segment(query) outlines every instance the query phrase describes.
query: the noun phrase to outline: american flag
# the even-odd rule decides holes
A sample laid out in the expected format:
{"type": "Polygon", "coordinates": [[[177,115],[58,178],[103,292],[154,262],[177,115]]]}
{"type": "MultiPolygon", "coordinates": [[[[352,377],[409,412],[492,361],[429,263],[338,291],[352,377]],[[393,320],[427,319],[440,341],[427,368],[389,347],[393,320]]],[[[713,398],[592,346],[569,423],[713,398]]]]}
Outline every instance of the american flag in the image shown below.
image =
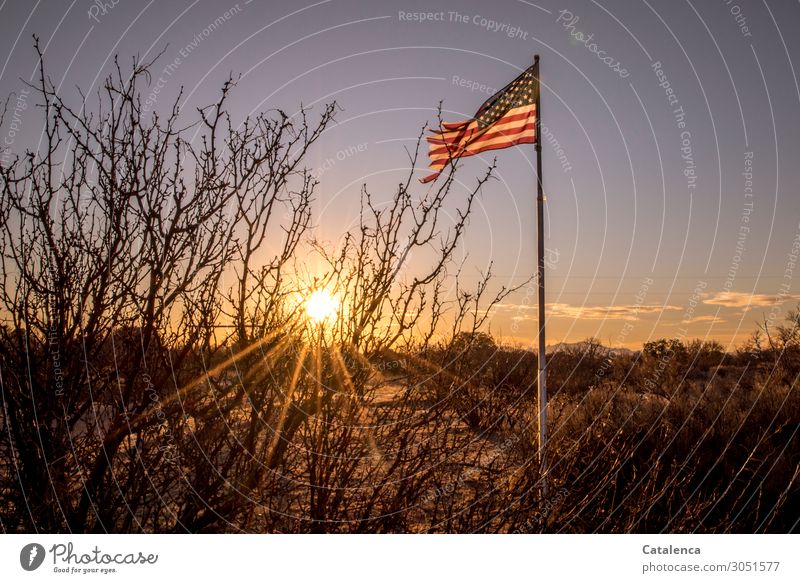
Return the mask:
{"type": "Polygon", "coordinates": [[[525,143],[536,143],[536,129],[537,107],[539,88],[537,63],[526,70],[504,88],[488,99],[478,110],[472,119],[460,122],[442,122],[440,130],[433,130],[433,136],[427,137],[429,148],[430,168],[434,173],[422,179],[421,183],[427,183],[436,179],[449,161],[491,150],[504,148],[525,143]]]}

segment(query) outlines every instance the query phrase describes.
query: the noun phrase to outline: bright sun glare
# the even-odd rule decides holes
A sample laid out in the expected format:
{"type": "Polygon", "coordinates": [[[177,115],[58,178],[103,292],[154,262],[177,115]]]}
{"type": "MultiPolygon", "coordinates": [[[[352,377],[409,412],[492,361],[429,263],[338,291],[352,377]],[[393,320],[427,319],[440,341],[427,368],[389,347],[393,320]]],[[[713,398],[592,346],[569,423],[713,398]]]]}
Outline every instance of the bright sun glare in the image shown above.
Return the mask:
{"type": "Polygon", "coordinates": [[[316,290],[307,299],[305,305],[305,309],[308,316],[312,321],[318,322],[322,322],[335,316],[336,312],[336,304],[334,298],[331,293],[325,290],[316,290]]]}

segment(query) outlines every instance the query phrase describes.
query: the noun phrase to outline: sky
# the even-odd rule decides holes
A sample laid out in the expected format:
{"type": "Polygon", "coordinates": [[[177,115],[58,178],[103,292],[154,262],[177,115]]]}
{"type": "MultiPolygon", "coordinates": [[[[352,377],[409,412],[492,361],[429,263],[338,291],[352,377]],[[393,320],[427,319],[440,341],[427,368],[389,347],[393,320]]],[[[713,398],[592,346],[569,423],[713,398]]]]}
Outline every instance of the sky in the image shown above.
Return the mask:
{"type": "MultiPolygon", "coordinates": [[[[335,244],[356,221],[362,183],[384,201],[408,172],[408,155],[424,123],[435,123],[437,104],[442,100],[445,121],[467,120],[496,89],[505,86],[540,54],[543,176],[546,204],[548,345],[594,337],[606,344],[634,348],[658,337],[716,339],[729,348],[741,344],[763,319],[777,325],[800,300],[800,267],[795,266],[800,250],[800,114],[800,90],[794,65],[800,57],[800,46],[791,23],[800,21],[800,5],[793,2],[689,1],[448,1],[324,0],[313,2],[76,0],[72,2],[6,0],[0,1],[0,96],[12,96],[0,137],[3,156],[37,145],[42,124],[22,97],[37,64],[30,35],[39,34],[54,82],[67,99],[95,91],[119,54],[124,64],[134,54],[144,59],[164,52],[154,66],[153,110],[169,106],[182,86],[184,111],[212,102],[230,71],[241,76],[230,107],[241,116],[275,108],[294,113],[301,104],[317,108],[335,98],[342,110],[306,160],[321,181],[314,206],[314,236],[335,244]]],[[[492,263],[496,286],[524,283],[535,271],[535,151],[527,145],[464,159],[455,190],[461,197],[496,157],[496,178],[484,187],[459,252],[466,278],[475,280],[492,263]]],[[[537,330],[535,289],[525,285],[493,311],[490,331],[504,342],[532,347],[537,330]]]]}

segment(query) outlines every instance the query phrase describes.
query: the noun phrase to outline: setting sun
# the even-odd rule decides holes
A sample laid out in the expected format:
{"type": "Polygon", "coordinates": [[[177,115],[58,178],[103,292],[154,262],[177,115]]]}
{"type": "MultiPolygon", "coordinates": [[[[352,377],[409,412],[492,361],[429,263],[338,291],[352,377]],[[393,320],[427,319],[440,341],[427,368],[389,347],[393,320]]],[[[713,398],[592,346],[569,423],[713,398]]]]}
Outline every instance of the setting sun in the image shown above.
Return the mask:
{"type": "Polygon", "coordinates": [[[308,298],[305,305],[306,313],[311,320],[317,322],[321,322],[334,317],[337,311],[335,299],[331,293],[325,290],[315,290],[308,298]]]}

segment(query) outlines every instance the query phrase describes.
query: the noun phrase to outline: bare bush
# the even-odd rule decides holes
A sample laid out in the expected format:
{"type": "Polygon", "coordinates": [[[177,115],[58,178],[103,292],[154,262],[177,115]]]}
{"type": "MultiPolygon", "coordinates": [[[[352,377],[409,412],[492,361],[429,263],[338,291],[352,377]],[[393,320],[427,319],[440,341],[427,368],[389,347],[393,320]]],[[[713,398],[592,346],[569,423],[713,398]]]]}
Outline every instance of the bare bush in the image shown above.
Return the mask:
{"type": "Polygon", "coordinates": [[[99,93],[96,113],[69,105],[50,84],[37,41],[40,70],[37,92],[44,119],[44,146],[37,152],[28,152],[2,168],[2,285],[0,299],[11,326],[3,326],[0,354],[4,388],[4,450],[10,457],[3,474],[7,529],[63,531],[165,529],[183,519],[192,520],[191,504],[178,496],[183,480],[205,480],[189,462],[183,441],[198,441],[220,466],[234,462],[216,434],[213,445],[203,442],[205,428],[190,427],[183,403],[191,398],[195,411],[209,410],[212,399],[220,412],[229,412],[245,390],[211,373],[229,344],[218,325],[230,321],[236,332],[237,352],[255,351],[248,343],[258,333],[259,348],[292,329],[287,312],[269,305],[292,291],[282,273],[309,221],[309,203],[316,184],[300,165],[303,156],[333,118],[335,104],[326,106],[313,126],[304,110],[293,116],[277,111],[235,125],[224,108],[234,81],[227,80],[216,103],[198,110],[200,137],[189,143],[177,99],[167,116],[145,116],[139,91],[151,65],[134,60],[129,74],[118,65],[99,93]],[[283,235],[283,248],[254,267],[251,254],[266,236],[283,235]],[[235,291],[220,293],[224,275],[235,273],[235,291]],[[35,484],[41,493],[32,499],[27,488],[35,484]],[[8,486],[15,476],[20,486],[8,486]]]}

